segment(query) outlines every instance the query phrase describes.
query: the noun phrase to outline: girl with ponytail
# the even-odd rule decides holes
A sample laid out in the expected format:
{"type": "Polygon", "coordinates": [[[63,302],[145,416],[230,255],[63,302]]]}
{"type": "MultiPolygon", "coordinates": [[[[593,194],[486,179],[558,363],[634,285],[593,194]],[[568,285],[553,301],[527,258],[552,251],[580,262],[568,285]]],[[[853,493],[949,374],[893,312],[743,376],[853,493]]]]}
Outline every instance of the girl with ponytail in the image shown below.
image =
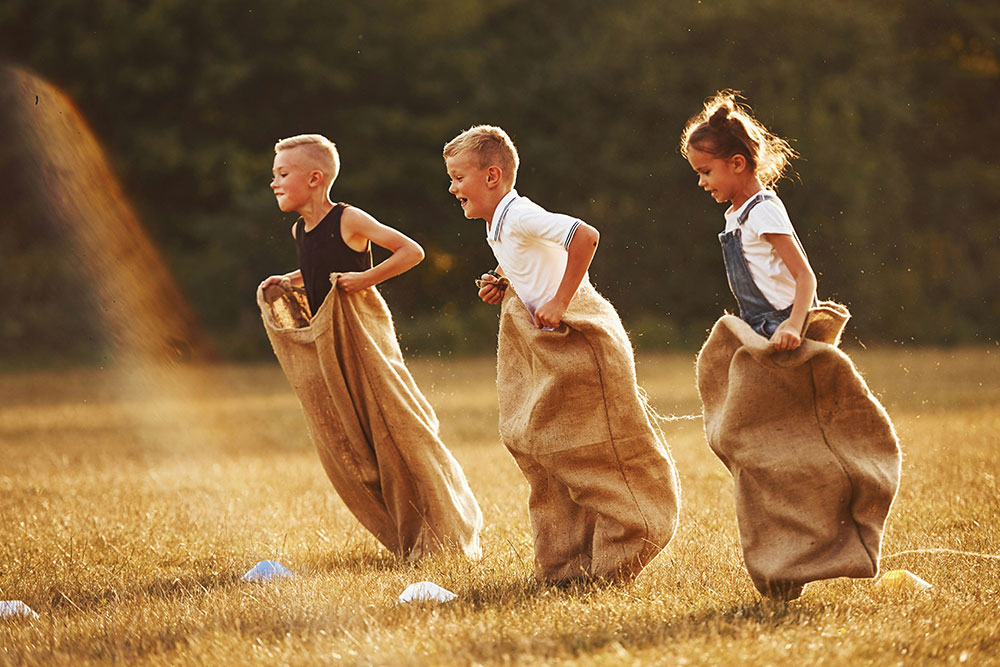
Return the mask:
{"type": "Polygon", "coordinates": [[[786,211],[775,191],[775,184],[787,172],[791,158],[798,157],[787,141],[773,134],[754,118],[751,109],[737,102],[737,92],[724,89],[707,101],[702,111],[689,120],[682,135],[681,152],[699,176],[698,184],[718,202],[728,202],[725,231],[720,235],[729,284],[739,305],[740,317],[781,351],[795,349],[801,344],[801,334],[810,307],[816,303],[816,279],[786,211]]]}

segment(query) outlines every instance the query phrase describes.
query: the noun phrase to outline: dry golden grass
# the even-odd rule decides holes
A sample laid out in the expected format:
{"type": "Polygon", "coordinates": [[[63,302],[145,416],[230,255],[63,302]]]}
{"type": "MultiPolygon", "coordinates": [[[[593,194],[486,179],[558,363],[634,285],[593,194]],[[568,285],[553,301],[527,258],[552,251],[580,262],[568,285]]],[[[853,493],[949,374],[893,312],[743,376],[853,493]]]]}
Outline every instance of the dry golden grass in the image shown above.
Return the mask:
{"type": "MultiPolygon", "coordinates": [[[[699,421],[669,422],[666,432],[681,475],[683,503],[680,531],[667,549],[630,587],[550,589],[533,580],[525,482],[497,438],[494,360],[415,360],[411,368],[440,415],[444,439],[461,462],[485,513],[484,556],[478,563],[442,555],[411,566],[387,555],[346,511],[328,483],[307,437],[298,405],[276,365],[188,369],[176,377],[101,370],[0,376],[0,599],[22,599],[41,615],[37,620],[0,619],[0,663],[21,664],[494,664],[834,664],[995,663],[1000,652],[1000,560],[935,552],[890,557],[882,568],[907,568],[935,585],[920,595],[886,593],[861,580],[812,583],[800,600],[785,605],[760,600],[742,565],[733,507],[731,477],[706,446],[699,421]],[[407,583],[432,580],[459,594],[447,605],[393,603],[407,583]],[[255,561],[280,560],[298,576],[267,584],[246,584],[239,578],[255,561]]],[[[904,448],[904,475],[885,538],[884,555],[923,547],[1000,554],[1000,410],[1000,349],[942,351],[901,349],[851,352],[894,418],[904,448]]],[[[693,356],[640,355],[639,376],[660,413],[684,415],[700,411],[693,379],[693,356]]]]}

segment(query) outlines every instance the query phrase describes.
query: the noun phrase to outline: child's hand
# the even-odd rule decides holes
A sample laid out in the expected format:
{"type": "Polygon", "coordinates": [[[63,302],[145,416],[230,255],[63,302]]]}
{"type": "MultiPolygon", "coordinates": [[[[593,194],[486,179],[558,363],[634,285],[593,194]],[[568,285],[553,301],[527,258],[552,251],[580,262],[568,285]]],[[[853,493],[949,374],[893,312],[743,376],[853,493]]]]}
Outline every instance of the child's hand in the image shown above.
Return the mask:
{"type": "Polygon", "coordinates": [[[260,283],[258,289],[261,290],[265,289],[271,285],[282,283],[280,282],[287,276],[281,275],[274,275],[270,276],[260,283]]]}
{"type": "Polygon", "coordinates": [[[557,299],[553,299],[538,308],[534,314],[536,325],[540,328],[554,328],[558,327],[567,308],[567,304],[563,303],[557,299]]]}
{"type": "Polygon", "coordinates": [[[480,299],[486,303],[493,305],[499,305],[502,301],[504,296],[507,283],[505,278],[498,278],[490,273],[482,275],[476,283],[479,288],[478,295],[480,299]]]}
{"type": "Polygon", "coordinates": [[[336,287],[349,294],[360,291],[372,286],[370,281],[365,272],[346,272],[338,275],[336,287]]]}
{"type": "Polygon", "coordinates": [[[770,339],[771,344],[778,350],[793,350],[799,347],[802,341],[800,334],[794,327],[789,324],[789,320],[782,322],[772,335],[770,339]]]}

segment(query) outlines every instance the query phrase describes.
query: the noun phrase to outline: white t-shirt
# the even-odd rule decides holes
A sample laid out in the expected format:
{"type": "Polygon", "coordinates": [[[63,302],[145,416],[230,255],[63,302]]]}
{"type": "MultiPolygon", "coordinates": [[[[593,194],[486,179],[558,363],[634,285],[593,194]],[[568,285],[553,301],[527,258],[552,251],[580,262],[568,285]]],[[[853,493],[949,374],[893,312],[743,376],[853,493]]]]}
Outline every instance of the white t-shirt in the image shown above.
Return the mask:
{"type": "MultiPolygon", "coordinates": [[[[744,255],[752,278],[761,292],[776,309],[780,310],[793,305],[795,294],[795,279],[771,243],[764,238],[763,234],[786,234],[795,238],[793,227],[786,210],[774,191],[762,190],[772,197],[764,200],[752,208],[747,219],[742,226],[741,237],[744,255]]],[[[755,198],[752,197],[737,210],[730,210],[725,213],[726,226],[724,231],[728,232],[740,227],[738,219],[741,212],[755,198]]]]}
{"type": "Polygon", "coordinates": [[[567,262],[567,249],[581,221],[570,216],[549,212],[513,190],[500,201],[486,230],[487,240],[500,266],[519,296],[532,313],[555,296],[564,274],[567,262]]]}

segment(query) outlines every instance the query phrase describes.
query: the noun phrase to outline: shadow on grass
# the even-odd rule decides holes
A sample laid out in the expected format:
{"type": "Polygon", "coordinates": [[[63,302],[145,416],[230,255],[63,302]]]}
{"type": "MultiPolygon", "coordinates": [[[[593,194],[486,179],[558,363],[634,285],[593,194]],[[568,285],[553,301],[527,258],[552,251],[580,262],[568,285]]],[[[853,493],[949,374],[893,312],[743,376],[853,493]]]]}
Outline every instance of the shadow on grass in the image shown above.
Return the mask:
{"type": "Polygon", "coordinates": [[[491,607],[515,605],[528,602],[538,598],[555,598],[562,597],[586,602],[592,598],[596,601],[601,600],[608,590],[620,586],[612,582],[580,580],[557,584],[539,582],[531,573],[488,582],[478,582],[474,585],[462,588],[456,591],[461,599],[477,610],[491,607]]]}
{"type": "Polygon", "coordinates": [[[118,605],[126,602],[144,599],[179,600],[188,600],[207,595],[218,590],[231,589],[244,584],[242,580],[243,572],[229,571],[231,572],[209,572],[201,574],[173,576],[163,576],[115,585],[104,582],[102,586],[69,591],[58,588],[51,588],[48,592],[48,609],[67,611],[73,610],[86,613],[103,608],[110,604],[118,605]]]}
{"type": "Polygon", "coordinates": [[[157,656],[171,663],[190,664],[189,651],[201,651],[220,638],[236,638],[245,645],[278,646],[290,637],[307,638],[321,632],[326,638],[337,638],[357,629],[359,621],[356,609],[340,609],[330,604],[318,611],[316,607],[290,607],[279,598],[271,586],[241,582],[237,577],[226,577],[226,584],[216,588],[246,589],[254,603],[221,604],[217,607],[196,614],[183,609],[172,611],[136,607],[134,616],[118,614],[95,620],[95,611],[88,612],[89,617],[67,624],[55,615],[45,615],[32,631],[44,633],[45,637],[13,647],[6,655],[15,664],[46,664],[45,653],[59,657],[63,664],[78,664],[91,661],[133,664],[157,656]],[[266,591],[273,591],[267,603],[261,603],[254,596],[266,591]]]}
{"type": "MultiPolygon", "coordinates": [[[[454,659],[474,663],[495,662],[499,659],[516,663],[522,658],[563,660],[568,656],[581,657],[619,648],[629,651],[640,651],[700,638],[713,640],[743,637],[750,633],[765,633],[782,627],[809,624],[822,610],[822,606],[804,606],[797,602],[779,602],[764,599],[751,603],[736,604],[726,608],[708,609],[685,615],[676,615],[669,618],[652,618],[641,613],[624,621],[609,622],[598,627],[581,626],[571,630],[537,627],[530,637],[519,635],[504,637],[494,642],[485,642],[480,638],[451,644],[446,651],[432,657],[434,661],[448,662],[454,659]]],[[[542,585],[532,586],[522,582],[511,582],[504,590],[487,590],[477,598],[474,590],[468,591],[466,599],[478,607],[498,604],[513,599],[552,594],[578,597],[605,589],[588,584],[565,590],[542,585]]]]}
{"type": "Polygon", "coordinates": [[[532,575],[521,578],[504,579],[486,582],[477,580],[473,585],[461,588],[456,592],[462,600],[477,610],[489,607],[500,606],[507,606],[539,596],[550,588],[537,581],[532,575]]]}
{"type": "Polygon", "coordinates": [[[347,551],[335,551],[318,558],[311,559],[305,562],[319,573],[329,574],[344,571],[387,572],[412,567],[405,559],[399,557],[384,549],[373,550],[364,548],[358,548],[347,551]]]}

